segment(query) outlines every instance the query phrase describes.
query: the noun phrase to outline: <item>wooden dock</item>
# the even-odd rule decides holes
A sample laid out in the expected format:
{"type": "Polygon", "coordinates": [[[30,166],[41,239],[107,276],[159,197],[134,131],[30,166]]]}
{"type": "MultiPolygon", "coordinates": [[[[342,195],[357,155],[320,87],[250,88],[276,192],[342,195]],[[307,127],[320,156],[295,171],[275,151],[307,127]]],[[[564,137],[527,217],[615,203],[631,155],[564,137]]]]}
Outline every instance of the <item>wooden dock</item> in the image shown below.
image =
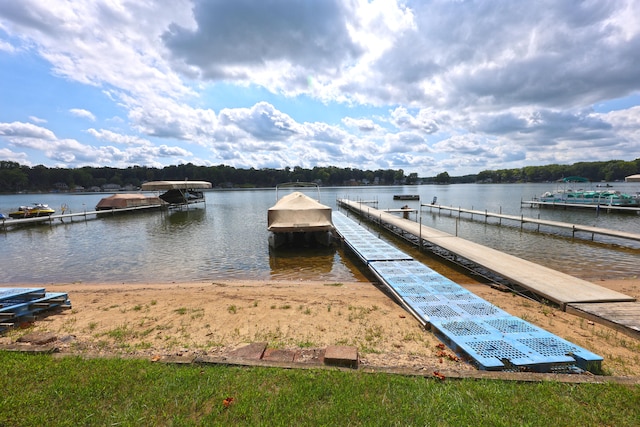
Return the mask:
{"type": "Polygon", "coordinates": [[[565,209],[569,208],[588,209],[592,209],[599,212],[633,213],[640,214],[640,207],[636,206],[620,206],[605,204],[581,204],[575,203],[553,202],[547,202],[533,199],[528,201],[521,201],[521,205],[528,205],[531,207],[543,207],[565,209]]]}
{"type": "Polygon", "coordinates": [[[414,221],[398,217],[390,213],[356,202],[340,199],[337,204],[382,225],[395,227],[418,238],[421,246],[423,241],[439,247],[484,268],[514,284],[558,305],[563,311],[570,311],[588,317],[585,305],[592,308],[590,315],[601,323],[610,324],[611,319],[601,316],[608,316],[607,312],[597,313],[594,308],[604,303],[625,303],[625,317],[616,322],[618,330],[640,339],[640,332],[634,324],[625,320],[631,318],[640,319],[640,303],[635,302],[635,298],[543,266],[475,243],[420,224],[414,221]],[[630,317],[628,313],[634,313],[630,317]]]}
{"type": "Polygon", "coordinates": [[[570,230],[574,236],[578,233],[586,233],[591,234],[592,241],[595,234],[599,235],[635,241],[640,242],[640,234],[589,226],[541,219],[528,217],[498,213],[461,208],[430,204],[422,204],[421,206],[429,207],[431,210],[436,209],[440,211],[457,212],[459,217],[462,213],[469,214],[473,219],[473,215],[483,217],[486,219],[491,218],[495,218],[499,220],[506,220],[519,222],[522,226],[527,223],[570,230]]]}
{"type": "Polygon", "coordinates": [[[602,357],[514,316],[489,303],[383,240],[340,212],[333,212],[333,222],[342,241],[366,266],[369,270],[406,310],[458,355],[483,370],[529,371],[542,372],[581,372],[581,370],[600,371],[602,357]]]}
{"type": "Polygon", "coordinates": [[[47,223],[50,225],[57,223],[63,224],[65,219],[74,220],[80,220],[85,221],[89,219],[97,218],[99,216],[136,211],[147,210],[153,210],[165,207],[165,205],[161,205],[150,205],[104,210],[86,211],[75,213],[59,214],[55,215],[26,218],[12,219],[4,219],[0,220],[0,229],[6,230],[10,228],[22,225],[38,224],[47,223]]]}

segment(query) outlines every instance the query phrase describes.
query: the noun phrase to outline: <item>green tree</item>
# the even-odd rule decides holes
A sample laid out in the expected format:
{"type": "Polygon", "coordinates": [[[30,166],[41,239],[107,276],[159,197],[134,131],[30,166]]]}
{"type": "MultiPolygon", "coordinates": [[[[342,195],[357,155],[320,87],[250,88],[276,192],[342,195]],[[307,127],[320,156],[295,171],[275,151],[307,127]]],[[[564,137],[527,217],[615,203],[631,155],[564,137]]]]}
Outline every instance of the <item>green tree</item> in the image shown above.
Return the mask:
{"type": "Polygon", "coordinates": [[[450,175],[446,171],[439,174],[435,177],[435,182],[439,184],[448,184],[451,180],[450,175]]]}

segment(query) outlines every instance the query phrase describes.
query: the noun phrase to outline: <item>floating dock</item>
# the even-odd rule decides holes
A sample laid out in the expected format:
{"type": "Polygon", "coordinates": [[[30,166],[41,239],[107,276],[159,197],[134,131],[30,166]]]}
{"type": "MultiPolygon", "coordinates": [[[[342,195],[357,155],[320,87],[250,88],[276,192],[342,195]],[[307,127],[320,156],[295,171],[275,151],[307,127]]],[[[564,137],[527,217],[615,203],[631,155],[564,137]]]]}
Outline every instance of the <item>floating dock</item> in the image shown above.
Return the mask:
{"type": "Polygon", "coordinates": [[[526,201],[521,201],[521,205],[528,205],[532,208],[538,208],[543,207],[547,208],[572,209],[576,208],[579,209],[592,209],[598,212],[602,211],[607,212],[640,214],[640,207],[636,206],[622,206],[607,204],[597,204],[554,202],[547,202],[533,199],[526,201]]]}
{"type": "Polygon", "coordinates": [[[557,304],[563,309],[570,303],[583,303],[635,301],[635,299],[623,294],[566,274],[452,235],[420,224],[414,221],[403,219],[386,212],[346,200],[339,200],[339,204],[382,224],[398,228],[428,243],[432,244],[485,268],[495,274],[544,298],[557,304]]]}
{"type": "Polygon", "coordinates": [[[428,207],[433,210],[453,212],[457,212],[459,217],[463,213],[468,214],[473,219],[474,216],[485,217],[485,223],[488,218],[495,218],[500,221],[505,220],[519,222],[522,226],[527,223],[537,225],[539,230],[539,226],[544,226],[563,229],[570,230],[574,238],[577,233],[584,233],[591,234],[591,239],[593,240],[594,235],[599,235],[640,242],[640,234],[589,226],[549,220],[513,215],[468,209],[431,204],[423,204],[420,206],[428,207]]]}
{"type": "Polygon", "coordinates": [[[0,288],[0,333],[7,329],[15,327],[24,322],[33,321],[36,315],[51,311],[57,309],[67,309],[71,308],[71,303],[66,293],[52,292],[46,292],[44,288],[0,288]]]}
{"type": "Polygon", "coordinates": [[[344,242],[367,266],[380,281],[413,316],[455,352],[462,355],[481,370],[552,372],[569,372],[583,370],[598,371],[603,358],[510,314],[491,304],[380,239],[340,212],[333,212],[333,223],[344,242]]]}
{"type": "Polygon", "coordinates": [[[7,230],[14,227],[22,225],[43,224],[48,224],[51,226],[55,224],[65,224],[65,219],[69,219],[72,223],[75,220],[86,221],[90,219],[94,219],[100,216],[104,216],[112,214],[136,211],[160,209],[164,207],[164,205],[147,205],[143,206],[139,206],[104,210],[85,211],[76,213],[59,214],[55,214],[48,216],[14,219],[4,219],[0,220],[0,229],[7,230]]]}
{"type": "Polygon", "coordinates": [[[575,277],[475,243],[391,214],[357,202],[341,199],[338,204],[374,221],[379,224],[392,230],[399,230],[418,239],[420,247],[425,243],[441,248],[454,256],[468,261],[485,269],[515,285],[539,297],[557,304],[562,310],[580,315],[611,327],[636,339],[640,339],[640,304],[632,297],[575,277]]]}

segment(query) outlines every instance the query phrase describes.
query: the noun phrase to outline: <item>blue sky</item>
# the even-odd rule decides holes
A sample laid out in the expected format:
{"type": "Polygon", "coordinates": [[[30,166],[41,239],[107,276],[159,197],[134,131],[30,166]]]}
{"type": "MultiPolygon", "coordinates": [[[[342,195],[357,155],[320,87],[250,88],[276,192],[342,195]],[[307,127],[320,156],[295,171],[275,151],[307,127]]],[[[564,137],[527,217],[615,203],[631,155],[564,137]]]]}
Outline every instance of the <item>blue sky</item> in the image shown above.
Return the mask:
{"type": "Polygon", "coordinates": [[[161,166],[184,163],[261,168],[332,166],[366,169],[398,169],[428,177],[445,171],[455,176],[491,169],[516,168],[531,165],[640,158],[640,1],[513,0],[471,1],[319,0],[186,0],[126,1],[0,0],[0,158],[32,166],[40,164],[52,167],[111,166],[161,166]]]}

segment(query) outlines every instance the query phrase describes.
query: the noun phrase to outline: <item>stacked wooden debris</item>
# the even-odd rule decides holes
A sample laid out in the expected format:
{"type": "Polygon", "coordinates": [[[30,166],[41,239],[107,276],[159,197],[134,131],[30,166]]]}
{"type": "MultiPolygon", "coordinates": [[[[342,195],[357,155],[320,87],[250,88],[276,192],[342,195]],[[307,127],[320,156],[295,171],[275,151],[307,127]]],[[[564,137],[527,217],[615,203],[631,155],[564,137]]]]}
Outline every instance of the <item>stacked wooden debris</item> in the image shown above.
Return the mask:
{"type": "Polygon", "coordinates": [[[37,314],[46,314],[55,310],[71,308],[71,304],[66,293],[52,292],[46,292],[44,288],[0,288],[0,333],[7,329],[17,326],[25,322],[34,321],[37,314]]]}

